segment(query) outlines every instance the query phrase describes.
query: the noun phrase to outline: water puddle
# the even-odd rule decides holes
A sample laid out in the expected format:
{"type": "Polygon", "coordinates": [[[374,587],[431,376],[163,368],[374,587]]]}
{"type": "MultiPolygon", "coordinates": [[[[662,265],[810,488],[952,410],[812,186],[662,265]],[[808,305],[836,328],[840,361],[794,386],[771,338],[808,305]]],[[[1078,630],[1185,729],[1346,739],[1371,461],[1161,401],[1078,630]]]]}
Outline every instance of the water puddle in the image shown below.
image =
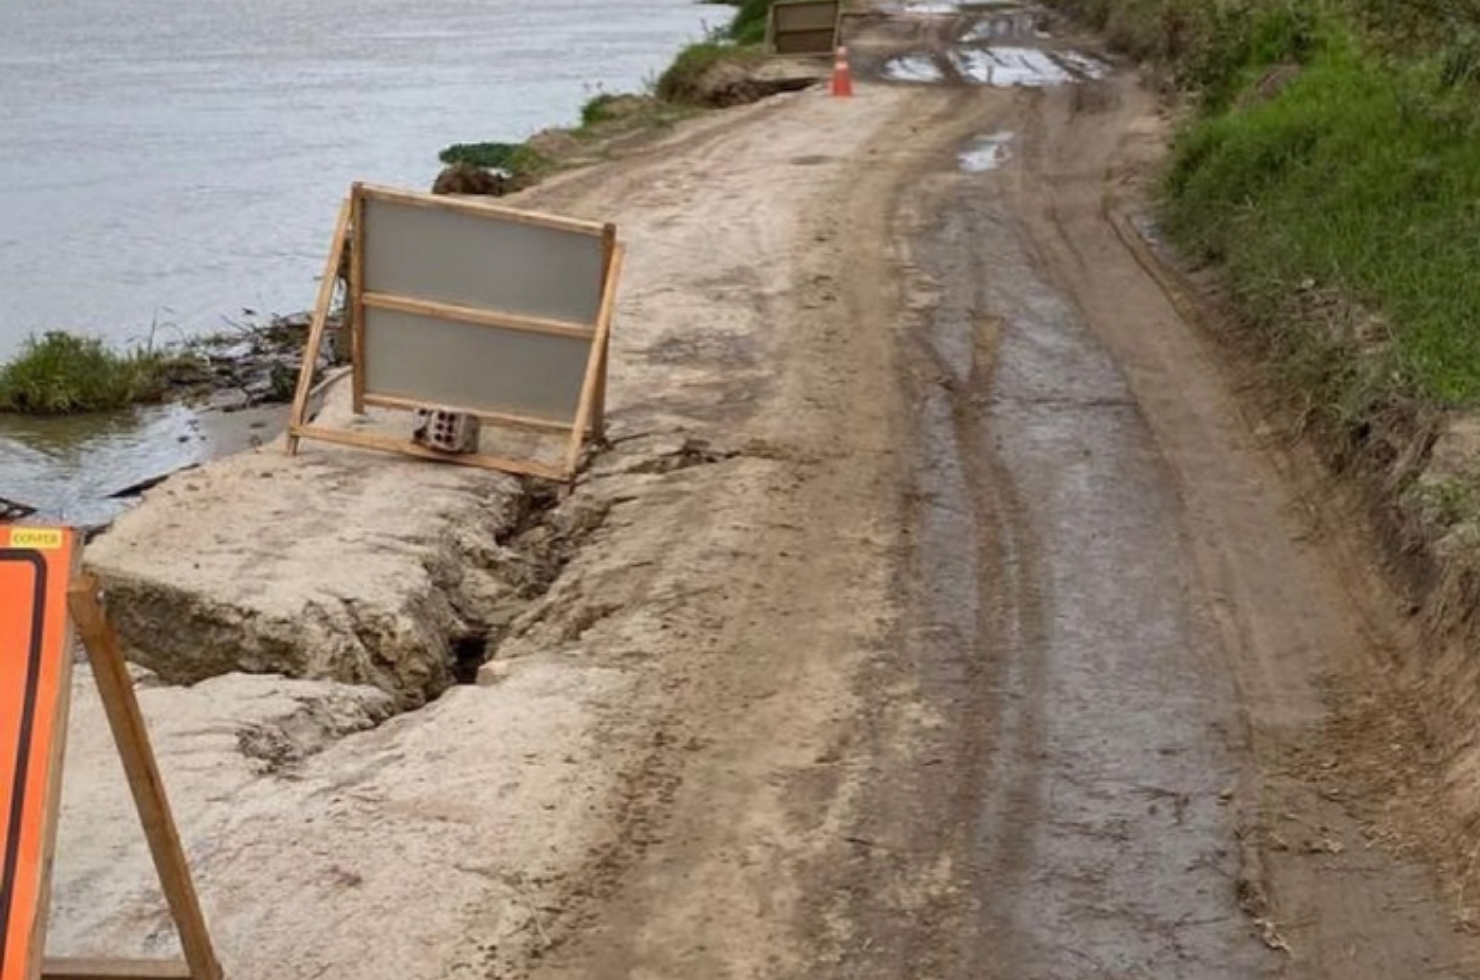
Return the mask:
{"type": "Polygon", "coordinates": [[[912,54],[893,57],[884,65],[883,76],[888,80],[911,84],[937,84],[945,82],[1006,88],[1015,87],[1045,87],[1104,77],[1110,69],[1103,62],[1075,52],[1050,51],[1026,46],[996,45],[971,48],[960,48],[944,56],[912,54]]]}
{"type": "Polygon", "coordinates": [[[964,43],[974,43],[1015,37],[1045,36],[1036,30],[1036,15],[1030,12],[1013,12],[1006,14],[994,15],[980,21],[959,39],[964,43]]]}
{"type": "Polygon", "coordinates": [[[1054,52],[1054,57],[1072,73],[1084,79],[1095,80],[1103,78],[1109,73],[1110,67],[1106,63],[1080,53],[1071,51],[1054,52]]]}
{"type": "Polygon", "coordinates": [[[976,137],[958,154],[959,169],[967,173],[980,173],[998,169],[1010,159],[1008,144],[1013,138],[1013,134],[1005,131],[976,137]]]}
{"type": "Polygon", "coordinates": [[[919,84],[928,84],[941,82],[944,77],[940,67],[932,57],[920,55],[910,55],[892,59],[884,66],[883,73],[885,78],[895,81],[919,84]]]}
{"type": "Polygon", "coordinates": [[[958,15],[961,11],[959,4],[937,0],[906,0],[900,8],[900,12],[913,15],[936,16],[958,15]]]}
{"type": "Polygon", "coordinates": [[[176,404],[113,414],[56,418],[0,416],[0,496],[38,508],[37,519],[64,522],[87,529],[107,524],[129,506],[131,493],[175,471],[270,440],[282,429],[286,406],[268,406],[235,412],[201,412],[176,404]]]}
{"type": "Polygon", "coordinates": [[[989,47],[991,48],[960,50],[954,53],[954,58],[963,79],[970,82],[1000,87],[1039,87],[1060,84],[1071,80],[1073,76],[1047,53],[1039,49],[1022,47],[989,47]]]}
{"type": "MultiPolygon", "coordinates": [[[[953,50],[923,49],[920,35],[911,39],[914,50],[894,51],[881,66],[883,79],[908,84],[984,85],[1003,88],[1021,87],[1038,88],[1104,78],[1111,69],[1106,63],[1084,54],[1041,44],[1052,35],[1045,30],[1047,14],[1040,8],[1010,4],[956,4],[932,0],[901,0],[895,9],[901,13],[960,15],[960,25],[948,25],[958,35],[953,50]]],[[[932,26],[925,33],[938,33],[932,26]]]]}

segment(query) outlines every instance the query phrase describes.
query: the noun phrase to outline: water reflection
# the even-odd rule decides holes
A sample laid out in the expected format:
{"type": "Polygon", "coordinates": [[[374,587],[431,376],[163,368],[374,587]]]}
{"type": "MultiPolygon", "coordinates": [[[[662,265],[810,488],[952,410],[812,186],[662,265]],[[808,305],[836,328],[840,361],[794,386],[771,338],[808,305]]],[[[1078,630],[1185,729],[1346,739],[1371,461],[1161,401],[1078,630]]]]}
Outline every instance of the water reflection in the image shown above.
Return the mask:
{"type": "Polygon", "coordinates": [[[60,418],[36,418],[0,415],[0,496],[40,508],[39,518],[90,527],[107,523],[130,504],[116,495],[140,484],[215,456],[249,447],[270,438],[280,427],[284,409],[276,407],[226,414],[217,412],[199,413],[182,405],[167,405],[120,413],[60,418]]]}

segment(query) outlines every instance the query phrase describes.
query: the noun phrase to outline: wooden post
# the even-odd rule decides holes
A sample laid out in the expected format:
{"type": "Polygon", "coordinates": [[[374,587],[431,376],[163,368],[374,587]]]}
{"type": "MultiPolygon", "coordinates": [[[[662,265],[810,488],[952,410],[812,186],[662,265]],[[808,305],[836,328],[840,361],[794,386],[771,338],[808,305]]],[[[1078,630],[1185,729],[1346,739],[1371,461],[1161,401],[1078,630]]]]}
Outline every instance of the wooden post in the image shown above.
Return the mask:
{"type": "MultiPolygon", "coordinates": [[[[288,455],[297,455],[300,439],[296,429],[306,423],[308,403],[312,389],[313,377],[322,343],[336,284],[339,278],[345,238],[350,218],[350,203],[346,201],[341,204],[335,226],[334,235],[313,311],[302,364],[290,415],[287,442],[288,455]]],[[[346,316],[351,315],[347,297],[346,302],[346,316]]]]}
{"type": "Polygon", "coordinates": [[[351,189],[351,227],[350,276],[346,299],[346,309],[350,319],[351,357],[353,368],[351,380],[352,398],[352,409],[355,415],[365,415],[365,307],[364,303],[365,211],[364,186],[356,182],[351,189]]]}
{"type": "MultiPolygon", "coordinates": [[[[597,388],[593,405],[591,429],[591,438],[598,443],[605,440],[607,377],[609,366],[609,350],[610,344],[609,337],[600,344],[600,366],[596,381],[597,388]]],[[[604,266],[603,293],[605,294],[607,284],[618,271],[615,267],[617,244],[617,227],[613,224],[607,224],[603,230],[603,246],[604,266]]]]}
{"type": "Polygon", "coordinates": [[[623,260],[623,251],[619,244],[614,250],[612,262],[604,287],[595,334],[580,397],[573,430],[564,465],[566,480],[573,481],[579,463],[581,449],[592,418],[592,410],[598,394],[597,376],[604,366],[602,358],[607,344],[614,312],[616,288],[623,260]]]}
{"type": "MultiPolygon", "coordinates": [[[[124,770],[169,908],[176,922],[190,980],[220,980],[222,972],[217,961],[133,687],[113,629],[107,621],[98,596],[99,584],[93,575],[85,573],[77,578],[69,592],[69,607],[91,663],[97,689],[122,760],[124,770]]],[[[166,964],[103,963],[79,970],[62,961],[51,976],[79,980],[88,976],[149,976],[161,980],[178,977],[179,971],[166,964]]]]}

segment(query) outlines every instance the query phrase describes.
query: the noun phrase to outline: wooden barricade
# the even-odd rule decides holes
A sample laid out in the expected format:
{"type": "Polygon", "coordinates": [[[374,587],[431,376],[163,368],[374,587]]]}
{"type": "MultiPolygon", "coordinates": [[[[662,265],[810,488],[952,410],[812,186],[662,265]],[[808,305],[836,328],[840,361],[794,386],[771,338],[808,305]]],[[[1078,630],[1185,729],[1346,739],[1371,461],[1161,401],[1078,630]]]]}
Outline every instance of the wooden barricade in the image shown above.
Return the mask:
{"type": "Polygon", "coordinates": [[[842,5],[840,0],[780,0],[769,9],[766,44],[771,52],[782,55],[831,55],[839,44],[842,5]]]}
{"type": "Polygon", "coordinates": [[[301,439],[313,439],[565,481],[573,478],[585,437],[602,435],[609,342],[622,256],[615,227],[504,208],[481,202],[356,184],[341,211],[322,280],[290,420],[288,450],[296,454],[301,439]],[[568,441],[560,464],[502,455],[448,453],[382,435],[309,423],[307,415],[314,370],[347,244],[349,250],[346,315],[351,325],[353,407],[358,415],[368,406],[404,410],[440,410],[477,416],[485,425],[564,436],[568,441]]]}

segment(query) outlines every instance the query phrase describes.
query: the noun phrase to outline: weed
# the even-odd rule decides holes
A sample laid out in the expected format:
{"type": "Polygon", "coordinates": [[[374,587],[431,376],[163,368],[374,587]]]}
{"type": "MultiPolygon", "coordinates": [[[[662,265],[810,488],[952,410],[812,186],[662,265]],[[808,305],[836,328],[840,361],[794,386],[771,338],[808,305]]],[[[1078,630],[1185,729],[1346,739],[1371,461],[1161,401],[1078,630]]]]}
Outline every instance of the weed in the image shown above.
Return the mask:
{"type": "Polygon", "coordinates": [[[109,349],[100,339],[54,331],[26,340],[17,358],[0,368],[0,410],[33,414],[68,414],[111,410],[142,402],[156,401],[163,397],[176,357],[148,350],[120,353],[109,349]]]}
{"type": "Polygon", "coordinates": [[[1463,523],[1475,523],[1480,517],[1480,493],[1473,479],[1447,479],[1420,482],[1409,488],[1405,496],[1409,505],[1415,508],[1422,519],[1435,527],[1448,528],[1463,523]]]}
{"type": "Polygon", "coordinates": [[[1355,23],[1334,13],[1279,7],[1248,18],[1205,53],[1198,76],[1204,85],[1203,113],[1179,135],[1166,177],[1163,219],[1173,238],[1188,252],[1224,264],[1235,295],[1252,319],[1269,319],[1301,281],[1339,291],[1392,324],[1392,378],[1427,399],[1451,406],[1480,401],[1480,335],[1474,312],[1480,309],[1480,191],[1480,115],[1464,58],[1454,51],[1418,58],[1382,53],[1355,23]],[[1292,59],[1306,62],[1302,71],[1272,98],[1235,101],[1268,64],[1292,59]]]}
{"type": "Polygon", "coordinates": [[[608,93],[600,93],[587,101],[581,108],[581,127],[592,127],[609,120],[613,117],[613,106],[621,101],[621,96],[608,93]]]}
{"type": "Polygon", "coordinates": [[[551,162],[525,143],[482,142],[469,144],[453,144],[443,149],[438,157],[446,165],[465,164],[482,169],[491,169],[503,171],[520,184],[532,182],[550,170],[551,162]]]}

